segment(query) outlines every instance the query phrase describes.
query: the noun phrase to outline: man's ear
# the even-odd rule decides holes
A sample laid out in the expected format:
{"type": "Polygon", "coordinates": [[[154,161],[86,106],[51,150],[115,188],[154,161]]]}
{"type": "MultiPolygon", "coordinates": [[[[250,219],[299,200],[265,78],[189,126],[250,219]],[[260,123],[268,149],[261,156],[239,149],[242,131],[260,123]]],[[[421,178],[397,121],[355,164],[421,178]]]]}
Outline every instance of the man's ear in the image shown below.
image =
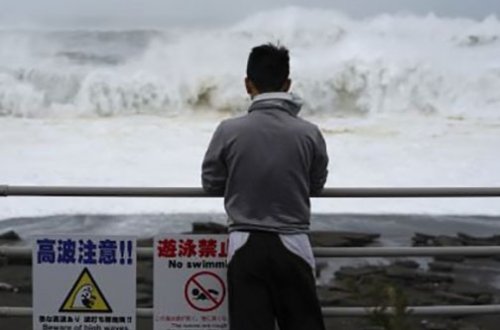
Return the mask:
{"type": "Polygon", "coordinates": [[[245,79],[245,85],[247,93],[253,98],[255,96],[259,94],[259,93],[257,89],[251,80],[247,77],[245,79]]]}
{"type": "Polygon", "coordinates": [[[251,85],[250,87],[251,82],[247,76],[244,80],[245,87],[248,94],[251,95],[251,85]]]}
{"type": "Polygon", "coordinates": [[[282,90],[284,92],[288,92],[290,90],[292,81],[290,80],[292,79],[287,79],[283,85],[282,90]]]}

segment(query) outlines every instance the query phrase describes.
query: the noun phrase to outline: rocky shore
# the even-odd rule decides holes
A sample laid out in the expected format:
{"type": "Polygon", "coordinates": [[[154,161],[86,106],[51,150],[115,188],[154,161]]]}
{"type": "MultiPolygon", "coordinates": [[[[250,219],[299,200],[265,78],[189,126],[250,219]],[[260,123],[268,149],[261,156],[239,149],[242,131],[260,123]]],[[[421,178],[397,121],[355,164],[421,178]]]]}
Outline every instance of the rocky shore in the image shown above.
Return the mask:
{"type": "MultiPolygon", "coordinates": [[[[400,311],[399,315],[391,320],[375,313],[368,318],[326,318],[328,329],[342,330],[361,329],[369,330],[384,329],[383,323],[394,322],[402,329],[443,330],[447,329],[468,330],[497,330],[500,323],[500,315],[475,316],[471,317],[437,317],[429,318],[412,316],[407,313],[406,306],[457,305],[484,305],[500,302],[500,290],[491,284],[489,277],[480,270],[484,268],[500,268],[500,262],[498,257],[485,258],[442,257],[438,258],[420,258],[390,259],[374,262],[367,262],[363,265],[340,267],[330,278],[318,285],[318,292],[322,306],[380,306],[379,312],[388,307],[395,307],[400,311]]],[[[31,262],[26,260],[13,260],[0,255],[0,306],[31,306],[31,262]]],[[[311,243],[317,247],[346,247],[379,245],[380,234],[331,231],[311,232],[311,243]]],[[[410,241],[413,246],[481,246],[500,245],[500,235],[493,235],[489,237],[474,237],[461,232],[454,236],[436,236],[416,232],[410,241]]],[[[152,260],[143,260],[138,263],[137,276],[137,307],[152,307],[152,291],[153,287],[152,260]]],[[[32,329],[31,318],[0,318],[0,330],[32,329]]],[[[216,223],[193,223],[192,233],[226,233],[226,227],[216,223]]],[[[18,245],[24,243],[14,231],[0,234],[0,244],[18,245]]],[[[326,278],[324,273],[329,265],[335,264],[335,259],[323,260],[318,262],[317,275],[326,278]]],[[[138,319],[138,329],[152,329],[152,321],[148,319],[138,319]]],[[[152,238],[145,238],[138,241],[138,246],[152,246],[152,238]]]]}
{"type": "MultiPolygon", "coordinates": [[[[480,270],[484,268],[500,268],[498,256],[483,258],[454,257],[444,257],[412,259],[396,259],[384,264],[370,264],[354,267],[343,267],[338,270],[328,284],[318,287],[319,296],[323,306],[381,306],[381,310],[387,307],[399,308],[401,329],[450,330],[490,330],[498,329],[500,316],[496,315],[459,317],[436,317],[432,318],[411,316],[405,309],[406,306],[465,305],[479,305],[498,304],[500,300],[500,289],[489,284],[489,278],[480,270]],[[471,273],[468,269],[475,269],[471,273]]],[[[435,236],[416,232],[412,239],[412,246],[489,246],[500,245],[500,234],[489,237],[474,237],[460,232],[455,236],[435,236]]],[[[387,329],[380,325],[389,322],[388,318],[372,315],[367,319],[327,319],[332,329],[387,329]]]]}

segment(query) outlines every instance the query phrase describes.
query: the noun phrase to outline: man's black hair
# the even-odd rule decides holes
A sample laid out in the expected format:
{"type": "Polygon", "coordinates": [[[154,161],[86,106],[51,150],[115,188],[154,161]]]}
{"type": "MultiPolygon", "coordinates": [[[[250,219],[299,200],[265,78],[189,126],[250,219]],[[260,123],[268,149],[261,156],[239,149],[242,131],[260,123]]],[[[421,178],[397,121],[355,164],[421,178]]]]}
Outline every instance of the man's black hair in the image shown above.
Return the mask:
{"type": "Polygon", "coordinates": [[[249,78],[260,93],[281,91],[283,86],[289,77],[289,50],[283,46],[275,45],[270,43],[262,45],[253,48],[249,56],[247,66],[247,77],[249,78]]]}

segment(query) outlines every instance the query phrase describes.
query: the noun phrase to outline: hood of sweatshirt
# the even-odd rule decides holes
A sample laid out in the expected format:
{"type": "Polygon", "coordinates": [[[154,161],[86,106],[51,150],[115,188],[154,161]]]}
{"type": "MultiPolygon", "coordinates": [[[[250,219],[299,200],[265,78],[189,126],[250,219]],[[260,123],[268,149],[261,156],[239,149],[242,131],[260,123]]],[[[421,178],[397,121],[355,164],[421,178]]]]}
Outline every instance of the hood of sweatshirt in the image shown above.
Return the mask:
{"type": "Polygon", "coordinates": [[[274,92],[270,93],[266,93],[260,94],[254,97],[250,106],[248,112],[259,110],[266,110],[273,109],[286,111],[288,113],[293,116],[297,116],[303,104],[303,102],[301,98],[291,93],[281,92],[274,92]]]}

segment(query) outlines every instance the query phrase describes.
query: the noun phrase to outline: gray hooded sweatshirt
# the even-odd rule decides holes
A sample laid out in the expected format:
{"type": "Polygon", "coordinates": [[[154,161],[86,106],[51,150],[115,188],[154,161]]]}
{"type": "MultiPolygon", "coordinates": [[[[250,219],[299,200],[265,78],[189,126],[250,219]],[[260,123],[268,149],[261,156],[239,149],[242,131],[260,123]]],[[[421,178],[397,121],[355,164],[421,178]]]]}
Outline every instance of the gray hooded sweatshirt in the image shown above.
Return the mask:
{"type": "Polygon", "coordinates": [[[213,195],[225,195],[225,208],[229,218],[229,231],[268,231],[284,234],[295,234],[308,232],[310,222],[310,196],[320,193],[326,181],[328,160],[325,142],[318,127],[298,117],[302,103],[300,99],[289,93],[265,93],[255,97],[246,115],[223,121],[215,131],[205,156],[202,167],[202,182],[204,190],[213,195]]]}

